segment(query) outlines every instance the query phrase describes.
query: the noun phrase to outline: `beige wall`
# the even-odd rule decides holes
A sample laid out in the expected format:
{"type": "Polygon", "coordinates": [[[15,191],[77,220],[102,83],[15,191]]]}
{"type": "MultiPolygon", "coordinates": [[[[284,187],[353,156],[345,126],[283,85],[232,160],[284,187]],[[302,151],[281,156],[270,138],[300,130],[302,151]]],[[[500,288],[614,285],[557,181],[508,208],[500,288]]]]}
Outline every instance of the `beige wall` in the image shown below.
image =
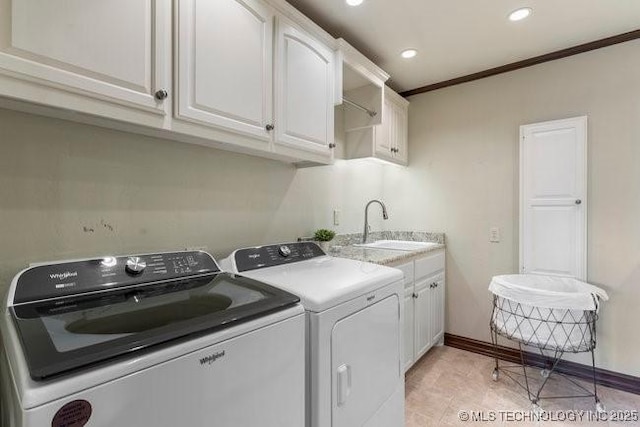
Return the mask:
{"type": "Polygon", "coordinates": [[[488,327],[492,299],[486,289],[492,275],[518,271],[518,131],[521,124],[585,115],[589,116],[588,161],[588,280],[606,289],[612,298],[603,308],[598,327],[598,361],[601,367],[640,376],[640,333],[637,328],[640,323],[640,41],[635,41],[410,98],[410,168],[389,174],[384,182],[403,191],[384,190],[388,203],[393,206],[405,206],[403,216],[392,221],[397,227],[440,230],[447,233],[447,332],[483,340],[489,340],[488,327]],[[489,243],[489,228],[493,226],[501,227],[501,243],[489,243]]]}
{"type": "Polygon", "coordinates": [[[338,162],[332,167],[298,169],[285,163],[188,144],[147,137],[60,120],[0,109],[0,294],[16,273],[30,262],[102,255],[181,249],[188,247],[205,247],[217,257],[224,257],[237,247],[293,240],[320,227],[330,227],[342,232],[356,231],[361,227],[363,206],[366,199],[380,197],[381,183],[380,165],[369,162],[338,162]],[[341,208],[343,221],[339,227],[332,226],[332,208],[341,208]]]}

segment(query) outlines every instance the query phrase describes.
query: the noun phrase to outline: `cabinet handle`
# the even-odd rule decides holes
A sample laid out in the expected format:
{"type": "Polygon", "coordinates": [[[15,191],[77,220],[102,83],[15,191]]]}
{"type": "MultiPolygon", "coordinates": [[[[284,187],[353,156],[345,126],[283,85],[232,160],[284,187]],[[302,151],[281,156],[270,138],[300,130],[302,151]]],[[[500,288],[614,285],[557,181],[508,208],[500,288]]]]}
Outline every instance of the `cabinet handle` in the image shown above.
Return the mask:
{"type": "Polygon", "coordinates": [[[274,125],[272,124],[267,124],[265,127],[265,128],[267,131],[271,131],[274,130],[274,125]]]}
{"type": "Polygon", "coordinates": [[[161,89],[157,91],[156,91],[154,95],[156,99],[161,101],[167,98],[168,98],[169,94],[168,93],[165,89],[161,89]]]}
{"type": "Polygon", "coordinates": [[[420,296],[418,294],[414,293],[413,292],[412,296],[415,300],[416,299],[420,296]]]}
{"type": "Polygon", "coordinates": [[[577,199],[576,201],[575,199],[575,204],[578,205],[580,205],[582,203],[581,199],[577,199]]]}
{"type": "Polygon", "coordinates": [[[336,144],[335,143],[331,143],[327,146],[331,149],[332,149],[336,147],[336,144]]]}

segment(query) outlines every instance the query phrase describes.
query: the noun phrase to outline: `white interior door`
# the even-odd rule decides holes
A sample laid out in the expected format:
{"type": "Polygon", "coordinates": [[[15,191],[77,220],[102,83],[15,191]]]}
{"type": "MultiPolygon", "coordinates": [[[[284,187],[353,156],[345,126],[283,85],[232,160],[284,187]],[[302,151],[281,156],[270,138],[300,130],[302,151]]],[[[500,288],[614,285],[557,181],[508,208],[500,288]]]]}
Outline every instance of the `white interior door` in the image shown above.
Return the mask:
{"type": "Polygon", "coordinates": [[[586,226],[587,204],[587,116],[521,126],[520,161],[520,184],[521,200],[520,223],[520,270],[524,273],[542,274],[571,277],[586,280],[586,226]]]}
{"type": "Polygon", "coordinates": [[[272,123],[272,69],[274,12],[259,0],[185,0],[179,2],[179,106],[178,113],[180,117],[201,123],[214,125],[269,140],[270,134],[266,127],[272,123]]]}
{"type": "Polygon", "coordinates": [[[404,372],[401,368],[400,351],[400,302],[397,295],[392,295],[381,301],[337,322],[333,330],[331,342],[332,350],[332,411],[333,427],[348,427],[361,426],[370,421],[376,412],[389,398],[395,391],[404,372]]]}

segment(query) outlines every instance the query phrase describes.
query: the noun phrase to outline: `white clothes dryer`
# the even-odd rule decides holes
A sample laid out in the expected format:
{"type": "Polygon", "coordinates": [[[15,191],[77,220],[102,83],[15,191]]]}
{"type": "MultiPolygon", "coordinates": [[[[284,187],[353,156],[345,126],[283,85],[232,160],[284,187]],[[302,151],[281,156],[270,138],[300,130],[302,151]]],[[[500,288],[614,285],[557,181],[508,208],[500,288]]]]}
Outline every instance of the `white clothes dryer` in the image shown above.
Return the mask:
{"type": "Polygon", "coordinates": [[[404,377],[402,359],[403,273],[399,270],[379,265],[328,256],[313,242],[299,242],[241,249],[235,251],[220,263],[223,269],[272,285],[300,297],[307,315],[307,427],[404,427],[404,377]]]}

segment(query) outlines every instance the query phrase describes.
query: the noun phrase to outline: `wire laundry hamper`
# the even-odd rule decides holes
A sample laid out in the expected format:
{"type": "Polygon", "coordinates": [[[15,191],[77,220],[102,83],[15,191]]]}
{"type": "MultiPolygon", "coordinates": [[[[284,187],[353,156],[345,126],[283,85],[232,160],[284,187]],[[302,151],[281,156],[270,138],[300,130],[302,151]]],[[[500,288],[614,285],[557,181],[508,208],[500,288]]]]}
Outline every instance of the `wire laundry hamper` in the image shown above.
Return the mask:
{"type": "Polygon", "coordinates": [[[549,276],[527,275],[505,275],[493,277],[489,289],[493,294],[493,308],[490,323],[491,336],[494,347],[498,347],[498,335],[517,343],[520,351],[520,366],[500,366],[497,356],[493,373],[494,380],[498,380],[500,372],[504,373],[524,389],[535,410],[540,410],[538,400],[583,397],[594,397],[597,412],[604,411],[604,407],[598,398],[596,384],[594,350],[596,346],[596,322],[598,318],[599,301],[608,299],[607,293],[596,287],[574,279],[549,276]],[[573,353],[590,352],[592,361],[593,391],[588,390],[577,382],[556,370],[563,355],[568,352],[573,353]],[[553,372],[563,376],[586,394],[575,395],[541,396],[542,390],[553,372]],[[535,390],[531,377],[527,374],[524,346],[536,347],[548,363],[541,372],[543,381],[535,390]],[[515,376],[519,374],[511,369],[522,367],[524,384],[515,376]]]}

